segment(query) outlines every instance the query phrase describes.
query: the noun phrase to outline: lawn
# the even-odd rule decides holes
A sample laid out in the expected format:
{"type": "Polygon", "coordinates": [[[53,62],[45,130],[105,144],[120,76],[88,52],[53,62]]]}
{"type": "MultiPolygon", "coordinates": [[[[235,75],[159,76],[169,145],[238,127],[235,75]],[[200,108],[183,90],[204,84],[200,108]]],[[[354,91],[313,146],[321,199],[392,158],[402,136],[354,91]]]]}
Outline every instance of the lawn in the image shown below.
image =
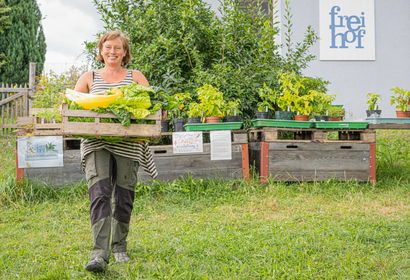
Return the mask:
{"type": "Polygon", "coordinates": [[[255,178],[249,183],[238,181],[209,181],[177,180],[170,184],[138,185],[128,244],[131,261],[126,264],[117,264],[112,260],[107,271],[100,274],[87,273],[83,267],[88,261],[92,242],[89,219],[87,190],[85,185],[76,185],[66,189],[58,189],[34,185],[28,181],[20,186],[14,185],[8,166],[14,161],[12,151],[3,151],[10,139],[1,139],[2,172],[0,192],[0,279],[410,279],[410,203],[408,170],[410,166],[409,133],[405,131],[377,131],[377,173],[378,181],[376,185],[351,181],[347,182],[295,183],[290,184],[270,181],[268,185],[260,186],[255,178]]]}

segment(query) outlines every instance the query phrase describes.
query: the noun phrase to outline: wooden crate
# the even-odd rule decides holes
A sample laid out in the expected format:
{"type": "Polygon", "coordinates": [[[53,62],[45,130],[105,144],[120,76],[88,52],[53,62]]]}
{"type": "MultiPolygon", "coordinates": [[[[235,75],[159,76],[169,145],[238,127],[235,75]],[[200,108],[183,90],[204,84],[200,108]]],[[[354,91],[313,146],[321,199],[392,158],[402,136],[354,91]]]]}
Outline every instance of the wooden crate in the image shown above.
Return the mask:
{"type": "MultiPolygon", "coordinates": [[[[239,178],[249,180],[249,159],[248,144],[232,143],[232,160],[223,160],[211,161],[210,148],[210,144],[203,144],[203,153],[173,154],[173,145],[157,146],[152,146],[150,147],[158,172],[158,180],[165,181],[172,181],[182,177],[187,178],[189,173],[194,179],[207,178],[213,178],[217,177],[227,179],[239,178]]],[[[145,173],[140,167],[138,175],[140,180],[147,180],[151,179],[147,173],[145,173]]]]}
{"type": "MultiPolygon", "coordinates": [[[[214,161],[210,161],[210,144],[204,144],[203,153],[181,154],[173,154],[172,145],[150,147],[158,172],[158,180],[165,181],[172,181],[182,177],[187,178],[190,173],[195,179],[204,178],[213,178],[217,177],[226,179],[239,178],[243,178],[249,181],[249,159],[248,144],[232,143],[232,160],[214,161]]],[[[64,161],[64,167],[40,168],[22,168],[23,176],[29,179],[55,185],[64,185],[78,183],[82,180],[85,181],[85,174],[81,169],[81,159],[79,142],[80,140],[72,138],[64,138],[64,147],[63,151],[64,161]]],[[[138,173],[138,181],[147,181],[153,179],[140,167],[138,173]]]]}
{"type": "Polygon", "coordinates": [[[374,129],[330,129],[311,129],[289,128],[262,127],[264,128],[251,128],[249,131],[249,142],[269,142],[278,141],[300,140],[320,142],[339,141],[362,141],[366,143],[370,143],[375,142],[376,136],[374,129]],[[338,140],[328,140],[329,132],[338,132],[338,140]],[[281,137],[284,133],[293,134],[292,139],[281,140],[281,137]]]}
{"type": "MultiPolygon", "coordinates": [[[[68,136],[76,135],[101,136],[113,136],[136,137],[161,137],[161,120],[162,114],[160,109],[155,115],[149,115],[143,120],[154,120],[156,124],[131,124],[130,127],[125,127],[120,123],[102,123],[99,121],[103,118],[110,118],[114,119],[118,118],[113,113],[102,114],[97,112],[86,110],[68,110],[68,104],[63,104],[62,109],[63,123],[62,127],[63,135],[68,136]],[[94,118],[94,122],[75,122],[69,121],[69,117],[89,117],[94,118]]],[[[132,119],[136,119],[134,116],[132,119]]]]}
{"type": "Polygon", "coordinates": [[[375,143],[368,143],[341,141],[335,142],[325,142],[283,141],[279,142],[253,142],[249,143],[250,155],[250,163],[255,165],[258,169],[260,173],[262,183],[266,183],[267,178],[272,178],[278,181],[324,181],[330,179],[342,180],[343,181],[354,179],[376,183],[376,174],[375,143]]]}
{"type": "Polygon", "coordinates": [[[29,135],[34,136],[55,136],[62,135],[62,123],[47,123],[42,124],[39,118],[35,116],[29,117],[21,117],[17,118],[17,130],[18,136],[25,136],[29,135]]]}

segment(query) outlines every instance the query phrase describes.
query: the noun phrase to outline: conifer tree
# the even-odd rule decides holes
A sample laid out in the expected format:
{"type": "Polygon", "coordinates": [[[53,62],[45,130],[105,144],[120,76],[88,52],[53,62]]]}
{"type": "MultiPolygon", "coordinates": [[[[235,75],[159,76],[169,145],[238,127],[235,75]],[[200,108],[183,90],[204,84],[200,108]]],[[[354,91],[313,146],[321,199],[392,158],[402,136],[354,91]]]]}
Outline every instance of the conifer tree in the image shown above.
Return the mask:
{"type": "Polygon", "coordinates": [[[5,13],[9,18],[10,25],[0,36],[0,49],[5,55],[5,63],[0,69],[0,83],[24,84],[28,82],[29,76],[29,62],[36,62],[36,76],[41,73],[45,61],[46,47],[45,38],[41,22],[42,16],[36,0],[5,0],[5,3],[11,10],[5,13]]]}
{"type": "MultiPolygon", "coordinates": [[[[11,9],[5,5],[5,1],[4,0],[0,0],[0,36],[3,32],[4,34],[4,30],[9,28],[10,24],[10,19],[8,15],[11,9]]],[[[0,68],[6,63],[4,51],[0,51],[0,68]]]]}

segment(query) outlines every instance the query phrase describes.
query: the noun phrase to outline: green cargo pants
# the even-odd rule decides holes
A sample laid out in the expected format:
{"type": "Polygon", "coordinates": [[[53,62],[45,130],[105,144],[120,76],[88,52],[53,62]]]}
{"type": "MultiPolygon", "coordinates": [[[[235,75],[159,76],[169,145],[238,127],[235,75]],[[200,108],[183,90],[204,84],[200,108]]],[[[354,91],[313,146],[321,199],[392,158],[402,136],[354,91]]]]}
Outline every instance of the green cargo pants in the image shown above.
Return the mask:
{"type": "Polygon", "coordinates": [[[85,170],[90,202],[90,214],[93,237],[93,248],[91,254],[91,260],[97,257],[101,257],[109,263],[110,253],[109,249],[110,243],[110,234],[112,234],[111,243],[111,253],[126,252],[127,248],[127,238],[131,214],[133,206],[135,193],[135,188],[137,181],[138,163],[126,158],[112,154],[106,150],[101,151],[93,152],[85,156],[85,170]]]}

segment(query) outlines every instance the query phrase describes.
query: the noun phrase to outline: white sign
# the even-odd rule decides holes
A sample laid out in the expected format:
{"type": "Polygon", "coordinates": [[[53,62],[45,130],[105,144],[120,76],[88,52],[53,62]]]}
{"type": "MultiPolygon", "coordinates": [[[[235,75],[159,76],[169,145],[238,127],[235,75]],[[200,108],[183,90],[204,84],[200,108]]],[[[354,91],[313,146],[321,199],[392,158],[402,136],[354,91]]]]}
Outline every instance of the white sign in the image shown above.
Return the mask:
{"type": "Polygon", "coordinates": [[[211,160],[231,160],[232,158],[231,130],[222,130],[220,131],[210,131],[211,156],[211,160]]]}
{"type": "Polygon", "coordinates": [[[203,136],[201,131],[197,132],[174,132],[172,135],[173,149],[173,153],[198,153],[203,152],[203,136]]]}
{"type": "Polygon", "coordinates": [[[63,167],[63,136],[34,136],[32,137],[18,137],[17,143],[18,155],[18,168],[41,167],[63,167]]]}
{"type": "Polygon", "coordinates": [[[320,0],[319,6],[320,28],[320,60],[375,60],[375,31],[374,0],[320,0]]]}

